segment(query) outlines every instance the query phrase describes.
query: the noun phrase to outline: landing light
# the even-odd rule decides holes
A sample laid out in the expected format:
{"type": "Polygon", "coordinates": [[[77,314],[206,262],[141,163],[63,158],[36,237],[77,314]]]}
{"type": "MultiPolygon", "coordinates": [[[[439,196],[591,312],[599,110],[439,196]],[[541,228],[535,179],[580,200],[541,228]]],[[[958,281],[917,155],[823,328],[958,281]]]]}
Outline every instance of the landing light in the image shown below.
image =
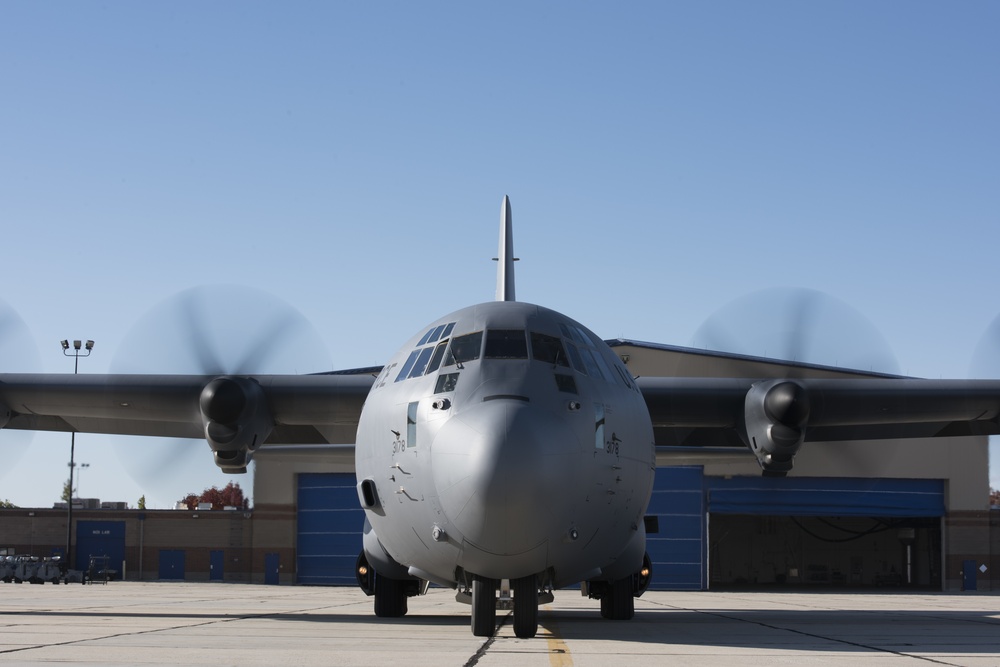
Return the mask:
{"type": "Polygon", "coordinates": [[[360,565],[362,566],[359,566],[358,571],[359,575],[364,576],[368,575],[368,567],[364,565],[360,565]]]}

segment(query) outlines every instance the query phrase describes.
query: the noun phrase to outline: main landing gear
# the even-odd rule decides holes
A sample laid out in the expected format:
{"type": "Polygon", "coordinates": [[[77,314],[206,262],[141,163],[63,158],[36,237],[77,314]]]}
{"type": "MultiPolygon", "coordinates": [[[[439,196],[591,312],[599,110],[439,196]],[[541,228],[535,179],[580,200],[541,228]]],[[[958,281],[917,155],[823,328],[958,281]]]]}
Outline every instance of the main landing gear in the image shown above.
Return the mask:
{"type": "Polygon", "coordinates": [[[606,619],[613,620],[629,620],[634,617],[633,577],[628,577],[610,582],[600,600],[601,610],[601,616],[606,619]]]}
{"type": "Polygon", "coordinates": [[[642,595],[647,589],[650,583],[652,575],[652,563],[648,554],[644,554],[641,569],[637,572],[628,576],[610,581],[592,581],[584,582],[583,592],[591,598],[600,600],[601,616],[606,619],[613,620],[631,620],[635,614],[634,599],[642,595]]]}
{"type": "Polygon", "coordinates": [[[407,582],[382,576],[376,576],[374,588],[374,610],[377,617],[388,618],[395,618],[405,616],[408,610],[406,586],[407,582]]]}
{"type": "Polygon", "coordinates": [[[384,618],[398,618],[406,615],[408,611],[408,605],[407,598],[426,593],[427,583],[417,578],[401,579],[395,579],[376,572],[368,562],[366,555],[363,551],[357,558],[355,572],[359,587],[364,591],[366,595],[374,597],[374,611],[377,617],[384,618]]]}

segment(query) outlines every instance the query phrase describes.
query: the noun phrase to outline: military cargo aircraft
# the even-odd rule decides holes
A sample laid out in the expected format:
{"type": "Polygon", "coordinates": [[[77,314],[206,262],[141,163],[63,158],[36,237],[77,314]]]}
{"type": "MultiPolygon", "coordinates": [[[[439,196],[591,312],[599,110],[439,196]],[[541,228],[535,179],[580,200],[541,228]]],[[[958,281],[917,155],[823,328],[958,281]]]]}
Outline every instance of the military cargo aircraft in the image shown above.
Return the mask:
{"type": "Polygon", "coordinates": [[[226,374],[176,375],[92,375],[0,374],[0,425],[6,428],[206,439],[219,469],[243,473],[258,448],[286,444],[355,444],[358,497],[366,515],[356,577],[381,618],[406,615],[408,597],[423,594],[431,583],[455,589],[457,600],[471,604],[472,633],[486,637],[495,633],[497,608],[512,605],[515,635],[526,638],[536,635],[539,604],[551,600],[555,589],[579,583],[584,594],[600,602],[601,616],[617,621],[634,617],[634,599],[646,590],[652,574],[646,550],[646,511],[653,483],[657,445],[697,444],[722,437],[739,439],[768,476],[789,473],[796,451],[807,441],[1000,434],[1000,382],[869,378],[862,379],[633,377],[607,344],[580,323],[545,307],[516,301],[510,202],[502,202],[496,300],[468,307],[432,321],[408,340],[375,376],[351,374],[279,375],[226,374]]]}

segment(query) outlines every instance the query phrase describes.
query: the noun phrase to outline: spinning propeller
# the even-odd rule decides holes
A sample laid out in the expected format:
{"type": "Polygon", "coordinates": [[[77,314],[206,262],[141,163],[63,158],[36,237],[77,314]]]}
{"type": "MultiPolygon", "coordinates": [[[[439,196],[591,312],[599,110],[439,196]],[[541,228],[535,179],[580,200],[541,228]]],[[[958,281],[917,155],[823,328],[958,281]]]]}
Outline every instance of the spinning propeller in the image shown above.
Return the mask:
{"type": "Polygon", "coordinates": [[[705,320],[695,333],[691,343],[692,347],[794,362],[816,364],[841,368],[894,374],[898,373],[898,364],[888,343],[869,320],[844,302],[817,290],[798,288],[772,288],[751,293],[732,301],[705,320]]]}
{"type": "MultiPolygon", "coordinates": [[[[36,345],[25,323],[13,308],[0,300],[0,368],[3,372],[18,373],[38,372],[41,367],[40,359],[36,345]]],[[[0,430],[0,479],[4,478],[24,456],[29,449],[34,435],[31,431],[0,430]]],[[[0,419],[5,419],[5,413],[0,412],[0,419]]]]}
{"type": "Polygon", "coordinates": [[[988,326],[973,351],[972,360],[969,370],[969,377],[981,379],[1000,379],[1000,316],[997,316],[988,326]]]}
{"type": "MultiPolygon", "coordinates": [[[[111,364],[111,373],[156,373],[208,375],[297,374],[330,370],[330,359],[319,333],[295,308],[275,297],[253,288],[221,285],[192,288],[167,299],[152,308],[126,335],[111,364]]],[[[210,486],[224,486],[230,481],[238,482],[249,497],[250,477],[241,476],[227,477],[212,462],[212,454],[204,440],[131,438],[115,443],[115,450],[127,471],[148,496],[153,496],[161,503],[172,503],[190,492],[198,493],[210,486]]]]}
{"type": "MultiPolygon", "coordinates": [[[[799,288],[774,288],[751,293],[728,304],[707,319],[696,332],[692,346],[741,355],[869,372],[898,374],[898,364],[886,340],[863,315],[843,302],[819,291],[799,288]]],[[[768,380],[755,383],[747,397],[744,419],[746,443],[759,459],[765,475],[784,475],[791,467],[792,458],[808,433],[811,401],[808,390],[794,380],[807,374],[801,367],[789,366],[775,376],[773,367],[756,369],[743,361],[719,359],[716,368],[722,373],[746,377],[748,373],[772,374],[768,380]]],[[[885,469],[892,465],[895,454],[838,443],[827,451],[814,447],[813,456],[817,461],[824,460],[827,468],[847,463],[855,470],[885,469]]]]}

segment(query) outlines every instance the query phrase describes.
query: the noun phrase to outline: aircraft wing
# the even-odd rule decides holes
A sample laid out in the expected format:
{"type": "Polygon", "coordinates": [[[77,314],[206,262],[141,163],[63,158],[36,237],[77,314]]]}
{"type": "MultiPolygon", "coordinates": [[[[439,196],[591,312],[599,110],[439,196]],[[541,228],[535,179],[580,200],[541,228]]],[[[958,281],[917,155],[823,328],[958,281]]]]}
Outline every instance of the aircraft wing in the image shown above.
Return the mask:
{"type": "Polygon", "coordinates": [[[844,440],[989,435],[1000,433],[1000,380],[931,380],[895,378],[824,379],[662,378],[638,378],[637,382],[651,414],[657,446],[747,446],[756,456],[764,471],[780,474],[790,469],[793,455],[804,441],[840,441],[844,440]]]}
{"type": "Polygon", "coordinates": [[[249,376],[0,374],[0,427],[15,429],[194,438],[205,438],[216,454],[216,463],[226,471],[236,471],[244,467],[255,449],[264,444],[353,444],[361,410],[374,378],[371,374],[278,375],[249,376]]]}

